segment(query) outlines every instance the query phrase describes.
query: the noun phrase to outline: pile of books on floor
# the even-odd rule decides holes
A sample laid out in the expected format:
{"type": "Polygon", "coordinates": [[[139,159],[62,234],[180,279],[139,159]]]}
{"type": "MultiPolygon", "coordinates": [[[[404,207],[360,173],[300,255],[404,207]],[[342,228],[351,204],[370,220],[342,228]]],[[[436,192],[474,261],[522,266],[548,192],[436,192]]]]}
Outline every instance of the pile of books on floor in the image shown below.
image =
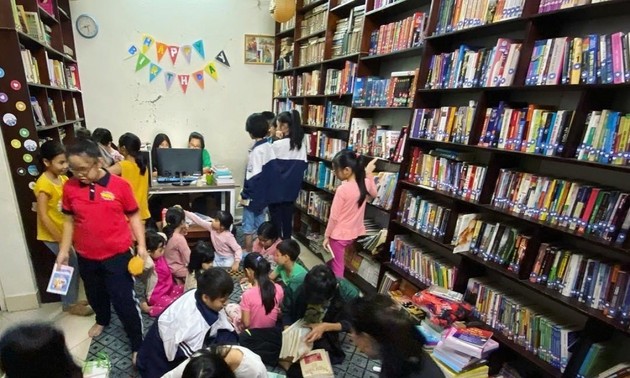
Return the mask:
{"type": "Polygon", "coordinates": [[[217,185],[233,185],[235,182],[232,173],[230,169],[224,166],[215,166],[213,169],[216,182],[217,185]]]}
{"type": "Polygon", "coordinates": [[[433,350],[432,357],[438,365],[443,371],[446,377],[464,377],[468,378],[479,377],[488,377],[488,368],[486,363],[486,359],[491,352],[498,348],[499,344],[495,341],[491,339],[493,332],[477,328],[461,328],[451,327],[444,332],[441,340],[433,350]]]}

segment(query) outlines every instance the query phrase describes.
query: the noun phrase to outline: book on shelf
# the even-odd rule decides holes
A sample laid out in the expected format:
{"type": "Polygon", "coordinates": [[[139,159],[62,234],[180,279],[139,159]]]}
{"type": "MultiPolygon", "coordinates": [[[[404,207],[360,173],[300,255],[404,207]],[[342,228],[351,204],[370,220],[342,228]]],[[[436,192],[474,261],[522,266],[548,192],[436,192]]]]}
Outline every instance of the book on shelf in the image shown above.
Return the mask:
{"type": "Polygon", "coordinates": [[[274,97],[282,97],[293,96],[294,90],[294,81],[293,76],[286,76],[274,75],[273,94],[274,97]]]}
{"type": "Polygon", "coordinates": [[[324,162],[308,162],[307,169],[305,173],[304,179],[308,182],[320,188],[328,190],[334,192],[339,185],[341,185],[341,180],[338,179],[332,170],[332,169],[326,166],[324,162]]]}
{"type": "Polygon", "coordinates": [[[37,0],[37,3],[39,7],[51,17],[56,17],[54,16],[53,1],[51,0],[37,0]]]}
{"type": "Polygon", "coordinates": [[[477,49],[464,45],[452,52],[435,55],[431,58],[429,72],[425,88],[432,89],[491,87],[501,87],[513,85],[516,68],[519,60],[522,43],[505,38],[499,38],[495,46],[491,48],[483,48],[477,49]]]}
{"type": "Polygon", "coordinates": [[[50,98],[47,99],[48,104],[49,114],[51,121],[52,124],[56,124],[59,123],[58,120],[54,105],[53,100],[50,98]]]}
{"type": "Polygon", "coordinates": [[[300,24],[300,37],[303,37],[320,32],[326,29],[327,17],[328,3],[324,3],[310,10],[305,14],[303,19],[300,24]]]}
{"type": "Polygon", "coordinates": [[[306,109],[306,115],[305,119],[306,125],[313,126],[324,127],[325,111],[325,105],[308,105],[306,109]]]}
{"type": "Polygon", "coordinates": [[[422,197],[413,193],[411,190],[402,189],[399,205],[400,210],[398,217],[400,222],[415,230],[419,233],[427,236],[431,239],[441,241],[444,237],[451,213],[451,209],[443,205],[422,197]]]}
{"type": "Polygon", "coordinates": [[[37,61],[32,55],[31,51],[25,48],[21,48],[21,55],[25,74],[27,82],[32,83],[41,84],[39,68],[37,61]]]}
{"type": "Polygon", "coordinates": [[[290,20],[280,23],[279,28],[280,32],[282,32],[295,28],[295,16],[290,19],[290,20]]]}
{"type": "Polygon", "coordinates": [[[407,173],[407,180],[412,183],[416,184],[429,189],[436,189],[467,200],[478,201],[485,178],[487,167],[466,161],[471,159],[473,155],[469,153],[461,153],[440,149],[434,149],[425,154],[418,146],[411,149],[411,156],[412,160],[407,173]]]}
{"type": "Polygon", "coordinates": [[[73,107],[75,119],[79,119],[80,117],[80,112],[79,112],[77,103],[76,98],[73,97],[72,100],[73,107]]]}
{"type": "Polygon", "coordinates": [[[470,100],[468,106],[446,106],[439,108],[419,109],[415,109],[412,122],[411,138],[424,139],[463,144],[468,144],[473,124],[476,111],[476,101],[470,100]]]}
{"type": "Polygon", "coordinates": [[[353,118],[351,124],[351,133],[349,141],[350,145],[349,148],[357,153],[371,157],[375,157],[387,160],[394,160],[396,153],[396,149],[401,134],[401,130],[390,130],[388,126],[373,125],[371,119],[353,118]]]}
{"type": "Polygon", "coordinates": [[[564,0],[560,2],[552,0],[541,0],[540,5],[539,3],[538,13],[543,13],[555,11],[563,9],[567,9],[579,6],[591,4],[602,3],[610,0],[564,0]]]}
{"type": "Polygon", "coordinates": [[[299,49],[299,64],[300,66],[322,62],[324,58],[325,41],[325,37],[314,37],[309,39],[306,41],[301,43],[299,49]]]}
{"type": "Polygon", "coordinates": [[[366,231],[366,235],[358,237],[356,241],[360,244],[364,251],[368,252],[372,255],[377,255],[377,248],[385,242],[387,238],[387,233],[388,233],[386,228],[382,228],[377,231],[366,231]]]}
{"type": "Polygon", "coordinates": [[[68,45],[64,44],[63,47],[63,53],[71,57],[74,57],[74,50],[70,47],[68,45]]]}
{"type": "Polygon", "coordinates": [[[279,71],[279,70],[283,70],[288,69],[293,67],[293,59],[294,43],[292,37],[285,37],[280,40],[280,51],[279,56],[275,64],[275,69],[279,71]]]}
{"type": "Polygon", "coordinates": [[[303,356],[310,352],[313,346],[312,343],[306,343],[305,340],[306,335],[310,332],[310,328],[307,327],[304,320],[300,319],[282,331],[282,347],[279,356],[280,359],[292,358],[292,362],[296,362],[303,356]]]}
{"type": "Polygon", "coordinates": [[[434,35],[438,35],[484,25],[521,17],[525,0],[446,0],[440,2],[438,14],[438,21],[434,35]]]}
{"type": "Polygon", "coordinates": [[[300,360],[300,366],[303,378],[334,378],[334,373],[329,356],[327,351],[323,349],[316,349],[304,354],[300,360]]]}
{"type": "Polygon", "coordinates": [[[35,123],[36,123],[36,126],[45,126],[47,123],[42,109],[36,97],[32,96],[31,96],[30,100],[31,106],[33,110],[35,123]]]}
{"type": "Polygon", "coordinates": [[[376,173],[375,174],[374,178],[376,182],[377,195],[371,202],[373,205],[378,206],[387,210],[391,210],[393,203],[395,188],[396,184],[398,180],[398,172],[383,172],[385,171],[376,173]]]}
{"type": "Polygon", "coordinates": [[[604,188],[586,183],[573,181],[506,169],[501,169],[491,201],[492,206],[508,212],[533,219],[555,227],[563,228],[570,232],[591,237],[606,242],[623,243],[627,234],[630,202],[627,198],[630,194],[608,188],[604,188]]]}
{"type": "Polygon", "coordinates": [[[297,76],[296,81],[296,96],[307,96],[320,95],[319,89],[320,85],[321,77],[321,71],[317,70],[314,70],[310,72],[304,72],[297,76]]]}
{"type": "Polygon", "coordinates": [[[24,11],[23,13],[25,20],[26,28],[25,32],[32,38],[45,44],[49,44],[46,37],[44,25],[39,16],[38,12],[24,11]]]}
{"type": "Polygon", "coordinates": [[[347,141],[340,139],[331,137],[320,131],[309,134],[305,134],[309,137],[310,154],[319,158],[331,161],[338,152],[347,148],[347,141]]]}
{"type": "Polygon", "coordinates": [[[396,276],[390,272],[385,271],[378,290],[379,294],[388,294],[391,290],[396,290],[399,285],[401,281],[401,278],[396,276]]]}
{"type": "Polygon", "coordinates": [[[329,195],[321,192],[313,191],[300,190],[297,203],[302,209],[306,210],[307,214],[315,217],[327,223],[330,213],[332,202],[329,195]]]}
{"type": "Polygon", "coordinates": [[[427,15],[422,12],[416,12],[412,15],[402,20],[383,25],[373,31],[370,35],[368,55],[380,55],[421,46],[424,41],[427,22],[427,15]]]}
{"type": "Polygon", "coordinates": [[[357,77],[354,86],[352,102],[354,107],[411,107],[415,96],[416,78],[418,74],[418,68],[414,71],[400,71],[392,72],[390,78],[385,79],[373,76],[367,77],[357,77]]]}
{"type": "Polygon", "coordinates": [[[621,165],[628,165],[630,162],[630,114],[623,114],[618,111],[605,109],[600,111],[593,111],[588,114],[586,119],[584,135],[575,157],[579,160],[596,162],[604,164],[621,165]]]}
{"type": "Polygon", "coordinates": [[[352,9],[348,17],[337,20],[334,34],[332,40],[332,56],[333,58],[356,53],[360,51],[361,45],[361,34],[363,27],[365,8],[365,4],[352,9]]]}
{"type": "Polygon", "coordinates": [[[329,95],[340,95],[352,93],[354,90],[354,85],[357,69],[357,63],[346,61],[343,69],[326,69],[326,79],[325,83],[324,94],[329,95]]]}
{"type": "MultiPolygon", "coordinates": [[[[18,5],[16,4],[16,0],[10,0],[11,12],[12,12],[13,20],[16,30],[22,32],[24,31],[24,26],[23,26],[20,14],[20,10],[18,9],[18,5]]],[[[21,6],[23,12],[23,6],[21,6]]]]}
{"type": "Polygon", "coordinates": [[[391,5],[395,3],[406,1],[407,0],[375,0],[374,3],[372,11],[391,5]]]}
{"type": "Polygon", "coordinates": [[[352,108],[344,105],[328,102],[326,107],[325,126],[326,128],[343,129],[348,129],[350,124],[351,118],[351,114],[352,108]]]}
{"type": "Polygon", "coordinates": [[[302,112],[302,105],[298,104],[296,104],[293,100],[289,99],[285,99],[281,100],[277,99],[273,99],[273,109],[276,114],[286,111],[290,111],[294,109],[298,110],[301,114],[302,112]]]}

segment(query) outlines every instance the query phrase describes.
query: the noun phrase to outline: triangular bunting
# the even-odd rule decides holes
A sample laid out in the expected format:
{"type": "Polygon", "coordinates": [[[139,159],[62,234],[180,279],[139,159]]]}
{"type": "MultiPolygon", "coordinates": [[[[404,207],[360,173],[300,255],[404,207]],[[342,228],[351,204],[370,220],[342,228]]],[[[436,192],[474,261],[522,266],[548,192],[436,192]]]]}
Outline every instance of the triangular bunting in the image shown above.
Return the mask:
{"type": "Polygon", "coordinates": [[[204,89],[204,74],[203,70],[201,70],[194,72],[192,75],[194,79],[201,89],[204,89]]]}
{"type": "Polygon", "coordinates": [[[150,63],[150,60],[142,53],[140,53],[137,61],[135,70],[136,72],[140,70],[150,63]]]}
{"type": "Polygon", "coordinates": [[[202,59],[205,59],[205,54],[203,42],[202,40],[197,40],[199,41],[194,42],[192,46],[202,59]]]}
{"type": "Polygon", "coordinates": [[[129,47],[128,52],[130,55],[134,56],[138,51],[137,47],[134,45],[133,45],[129,47]]]}
{"type": "Polygon", "coordinates": [[[215,80],[218,80],[218,75],[216,69],[216,68],[213,62],[209,62],[204,69],[206,73],[210,76],[215,80]]]}
{"type": "Polygon", "coordinates": [[[171,72],[166,72],[164,76],[165,78],[165,82],[167,91],[171,89],[170,88],[175,78],[175,74],[171,72]]]}
{"type": "Polygon", "coordinates": [[[175,64],[179,51],[179,46],[168,46],[168,49],[169,55],[172,61],[173,65],[175,64]]]}
{"type": "Polygon", "coordinates": [[[216,60],[225,65],[228,67],[230,67],[230,65],[224,50],[220,50],[222,51],[215,57],[215,61],[216,60]]]}
{"type": "Polygon", "coordinates": [[[177,75],[179,83],[181,87],[184,94],[186,93],[189,82],[189,77],[191,76],[187,74],[185,75],[177,75]]]}
{"type": "Polygon", "coordinates": [[[146,53],[150,48],[154,42],[154,38],[152,36],[145,34],[143,36],[143,44],[141,49],[142,53],[146,54],[146,53]]]}
{"type": "Polygon", "coordinates": [[[150,75],[150,82],[151,82],[159,75],[162,70],[162,68],[157,65],[151,62],[149,71],[150,75]]]}
{"type": "Polygon", "coordinates": [[[158,63],[162,61],[161,60],[168,49],[168,45],[165,44],[161,42],[156,42],[157,58],[158,63]]]}
{"type": "Polygon", "coordinates": [[[181,47],[181,49],[188,64],[190,64],[191,60],[192,48],[190,45],[185,45],[181,47]]]}

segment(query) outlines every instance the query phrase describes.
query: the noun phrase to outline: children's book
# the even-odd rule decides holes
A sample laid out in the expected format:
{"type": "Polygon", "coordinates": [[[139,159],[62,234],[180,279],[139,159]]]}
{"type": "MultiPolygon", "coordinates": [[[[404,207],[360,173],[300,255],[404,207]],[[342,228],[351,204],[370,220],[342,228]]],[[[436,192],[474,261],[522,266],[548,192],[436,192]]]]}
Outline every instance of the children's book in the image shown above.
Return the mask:
{"type": "Polygon", "coordinates": [[[281,360],[289,357],[293,358],[292,362],[296,362],[304,355],[311,351],[312,347],[312,343],[307,343],[305,340],[306,336],[310,331],[303,319],[300,319],[283,331],[282,336],[282,346],[279,357],[281,360]]]}
{"type": "Polygon", "coordinates": [[[75,268],[65,265],[61,265],[55,264],[53,269],[47,289],[47,292],[62,295],[66,295],[68,291],[74,269],[75,268]]]}
{"type": "Polygon", "coordinates": [[[328,352],[323,349],[316,349],[304,355],[300,361],[300,365],[303,377],[306,378],[334,378],[334,374],[329,357],[328,352]]]}

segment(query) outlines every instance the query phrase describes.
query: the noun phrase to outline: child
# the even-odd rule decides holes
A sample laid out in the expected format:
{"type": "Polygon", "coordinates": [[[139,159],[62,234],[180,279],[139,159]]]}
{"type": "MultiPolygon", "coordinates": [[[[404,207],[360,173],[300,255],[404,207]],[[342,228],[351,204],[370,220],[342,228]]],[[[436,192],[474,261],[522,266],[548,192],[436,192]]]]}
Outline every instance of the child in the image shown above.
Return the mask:
{"type": "Polygon", "coordinates": [[[175,369],[166,374],[161,378],[197,378],[201,377],[206,378],[268,378],[267,370],[260,357],[245,347],[233,345],[234,346],[222,346],[199,350],[189,359],[183,362],[175,369]]]}
{"type": "Polygon", "coordinates": [[[251,253],[253,239],[255,232],[265,220],[265,210],[270,203],[274,201],[274,192],[268,189],[277,178],[279,173],[272,146],[265,138],[268,132],[269,126],[265,118],[259,112],[248,116],[246,123],[246,130],[255,142],[249,152],[243,189],[241,193],[241,203],[243,207],[243,221],[242,230],[245,235],[245,249],[247,253],[251,253]]]}
{"type": "Polygon", "coordinates": [[[209,222],[202,219],[195,214],[186,210],[185,215],[195,223],[209,231],[211,236],[211,242],[215,249],[215,257],[214,266],[219,267],[229,267],[233,271],[237,271],[241,260],[242,250],[231,231],[230,231],[233,222],[233,218],[231,214],[225,211],[218,211],[214,219],[209,222]]]}
{"type": "Polygon", "coordinates": [[[213,345],[235,344],[238,338],[223,309],[234,288],[234,284],[230,275],[223,269],[213,267],[202,273],[198,280],[198,288],[185,293],[167,308],[157,319],[148,331],[138,355],[138,368],[142,377],[160,377],[176,367],[183,361],[192,356],[194,351],[213,345]]]}
{"type": "Polygon", "coordinates": [[[199,241],[191,252],[190,259],[188,266],[188,273],[185,284],[185,291],[197,288],[197,278],[206,270],[213,266],[215,255],[214,247],[209,243],[203,241],[199,241]]]}
{"type": "Polygon", "coordinates": [[[151,230],[146,232],[145,237],[148,252],[151,258],[145,260],[143,279],[146,284],[146,294],[147,302],[141,303],[141,309],[153,317],[157,317],[173,302],[183,293],[183,286],[175,284],[169,267],[164,256],[164,246],[166,238],[154,231],[151,230]]]}
{"type": "Polygon", "coordinates": [[[165,225],[162,231],[166,234],[168,241],[166,246],[164,255],[175,281],[179,284],[184,284],[188,274],[187,264],[189,264],[191,252],[185,237],[188,227],[186,223],[186,216],[184,210],[177,206],[167,209],[165,217],[165,225]]]}
{"type": "Polygon", "coordinates": [[[280,173],[279,178],[275,180],[269,190],[279,196],[276,200],[269,205],[269,209],[271,220],[277,228],[282,239],[291,239],[294,205],[301,187],[305,171],[307,167],[307,153],[308,145],[305,141],[299,113],[295,109],[290,112],[281,112],[276,119],[277,128],[276,133],[280,139],[273,142],[272,146],[277,160],[280,173]]]}
{"type": "Polygon", "coordinates": [[[209,153],[205,148],[205,141],[203,135],[197,132],[193,132],[189,135],[188,144],[188,148],[193,149],[202,149],[202,163],[203,173],[210,173],[212,166],[211,157],[209,153]]]}
{"type": "Polygon", "coordinates": [[[334,158],[332,164],[334,172],[337,178],[343,181],[337,189],[332,204],[328,224],[325,232],[324,247],[333,253],[333,259],[327,262],[337,277],[344,277],[344,260],[345,248],[351,244],[357,237],[365,234],[364,220],[365,208],[368,196],[375,197],[377,193],[374,179],[372,175],[377,159],[372,160],[365,169],[356,154],[348,150],[342,150],[334,158]]]}
{"type": "Polygon", "coordinates": [[[284,295],[282,287],[270,280],[269,276],[270,270],[270,266],[263,256],[258,253],[251,253],[245,258],[244,263],[245,274],[249,282],[252,286],[243,293],[241,303],[241,317],[244,328],[271,328],[275,326],[280,313],[280,308],[284,295]]]}
{"type": "MultiPolygon", "coordinates": [[[[33,189],[37,203],[37,239],[43,242],[56,256],[59,252],[59,243],[62,238],[64,216],[61,211],[61,205],[63,186],[68,179],[65,174],[68,167],[65,151],[62,144],[57,141],[47,141],[40,147],[40,161],[45,170],[43,174],[37,180],[33,189]]],[[[78,302],[79,288],[79,275],[76,255],[73,251],[69,257],[69,265],[74,268],[67,295],[61,297],[63,310],[73,315],[86,316],[93,314],[92,309],[84,303],[78,302]]]]}
{"type": "Polygon", "coordinates": [[[293,240],[285,240],[278,244],[275,259],[277,266],[270,276],[271,280],[275,280],[279,277],[289,291],[295,292],[303,282],[306,275],[307,271],[304,267],[296,262],[300,252],[299,244],[293,240]]]}
{"type": "Polygon", "coordinates": [[[257,234],[258,236],[253,245],[253,252],[258,252],[271,264],[271,268],[275,269],[276,265],[275,258],[276,251],[278,244],[282,241],[279,237],[276,227],[270,222],[264,222],[258,227],[257,234]]]}
{"type": "Polygon", "coordinates": [[[96,128],[92,134],[92,140],[98,144],[106,168],[110,167],[116,163],[123,160],[124,158],[118,151],[116,147],[113,143],[113,138],[111,133],[108,129],[102,128],[96,128]]]}
{"type": "Polygon", "coordinates": [[[264,111],[260,113],[264,118],[265,118],[269,125],[268,132],[266,139],[268,141],[271,143],[276,139],[276,130],[275,117],[276,117],[274,113],[270,111],[264,111]]]}
{"type": "Polygon", "coordinates": [[[129,182],[139,206],[141,219],[145,221],[149,219],[150,215],[148,203],[148,192],[149,180],[148,163],[140,152],[141,142],[138,136],[131,133],[125,133],[119,139],[119,147],[124,159],[108,169],[112,174],[119,175],[129,182]]]}
{"type": "Polygon", "coordinates": [[[133,362],[142,341],[142,319],[135,300],[133,279],[128,270],[128,265],[131,258],[130,250],[133,243],[132,233],[136,243],[136,250],[139,257],[146,260],[147,254],[144,237],[144,228],[133,193],[129,184],[123,179],[110,173],[102,168],[100,150],[92,140],[80,140],[68,148],[69,166],[74,175],[64,186],[62,209],[66,215],[57,263],[67,266],[72,244],[77,251],[80,276],[84,282],[89,303],[96,313],[96,322],[88,332],[88,337],[95,337],[101,334],[104,327],[109,324],[111,317],[110,309],[112,304],[117,313],[131,342],[132,358],[133,362]]]}

